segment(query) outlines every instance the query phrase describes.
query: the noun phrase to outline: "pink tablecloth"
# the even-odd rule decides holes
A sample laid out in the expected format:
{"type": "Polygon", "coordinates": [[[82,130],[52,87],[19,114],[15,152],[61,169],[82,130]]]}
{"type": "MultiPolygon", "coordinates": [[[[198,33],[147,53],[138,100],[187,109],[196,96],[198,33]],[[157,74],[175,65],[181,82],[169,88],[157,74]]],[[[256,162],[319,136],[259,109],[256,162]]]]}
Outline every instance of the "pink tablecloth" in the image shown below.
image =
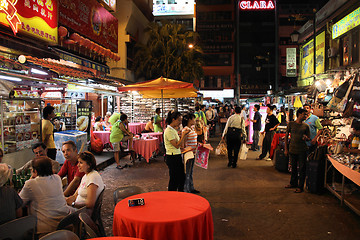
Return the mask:
{"type": "Polygon", "coordinates": [[[158,149],[158,138],[154,138],[152,139],[143,139],[135,140],[134,138],[133,144],[133,148],[134,148],[136,153],[139,154],[145,158],[148,163],[149,163],[149,160],[152,155],[152,153],[158,149]]]}
{"type": "Polygon", "coordinates": [[[163,142],[163,132],[151,132],[149,133],[144,133],[143,135],[147,136],[146,135],[148,134],[149,136],[158,138],[159,142],[158,140],[159,143],[163,142]]]}
{"type": "Polygon", "coordinates": [[[110,143],[110,133],[112,132],[108,131],[93,131],[93,133],[95,136],[96,137],[102,140],[102,141],[104,145],[108,143],[110,143]]]}
{"type": "Polygon", "coordinates": [[[129,131],[133,133],[134,134],[136,134],[141,133],[142,129],[141,128],[141,123],[129,123],[128,125],[129,131]]]}

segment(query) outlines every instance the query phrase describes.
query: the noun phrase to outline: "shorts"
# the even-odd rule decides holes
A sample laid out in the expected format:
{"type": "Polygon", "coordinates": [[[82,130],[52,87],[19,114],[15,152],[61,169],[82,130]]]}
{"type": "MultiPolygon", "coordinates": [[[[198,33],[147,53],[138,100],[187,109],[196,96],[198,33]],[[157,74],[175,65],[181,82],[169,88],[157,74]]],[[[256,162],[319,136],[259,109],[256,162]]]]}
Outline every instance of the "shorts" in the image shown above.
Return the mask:
{"type": "Polygon", "coordinates": [[[127,142],[130,138],[131,137],[127,135],[125,136],[124,136],[122,140],[119,142],[112,143],[113,149],[115,152],[121,151],[121,142],[127,142]]]}

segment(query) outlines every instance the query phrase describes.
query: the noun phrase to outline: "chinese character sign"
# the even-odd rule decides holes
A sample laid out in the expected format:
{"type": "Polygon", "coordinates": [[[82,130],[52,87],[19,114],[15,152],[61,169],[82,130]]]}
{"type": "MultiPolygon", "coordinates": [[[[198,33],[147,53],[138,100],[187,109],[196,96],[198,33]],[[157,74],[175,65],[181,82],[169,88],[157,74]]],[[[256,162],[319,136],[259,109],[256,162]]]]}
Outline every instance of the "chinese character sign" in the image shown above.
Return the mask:
{"type": "Polygon", "coordinates": [[[41,39],[52,44],[57,44],[58,38],[58,32],[57,28],[58,20],[57,0],[0,0],[0,23],[10,27],[15,35],[18,31],[24,33],[33,37],[41,39]]]}
{"type": "Polygon", "coordinates": [[[286,51],[286,76],[289,77],[296,77],[296,48],[287,48],[286,51]]]}

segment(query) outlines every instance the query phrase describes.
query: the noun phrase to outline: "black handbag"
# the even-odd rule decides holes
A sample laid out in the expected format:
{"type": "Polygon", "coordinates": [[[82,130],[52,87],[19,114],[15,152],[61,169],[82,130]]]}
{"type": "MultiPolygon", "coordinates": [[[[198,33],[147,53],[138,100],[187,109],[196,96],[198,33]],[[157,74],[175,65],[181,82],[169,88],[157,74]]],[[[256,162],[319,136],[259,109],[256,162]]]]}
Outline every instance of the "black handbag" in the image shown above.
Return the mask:
{"type": "Polygon", "coordinates": [[[360,83],[358,75],[357,77],[354,81],[352,89],[350,93],[349,98],[351,98],[356,101],[360,101],[360,83]]]}
{"type": "Polygon", "coordinates": [[[341,99],[345,96],[348,89],[350,85],[350,81],[348,80],[346,81],[336,89],[334,95],[339,98],[341,99]]]}

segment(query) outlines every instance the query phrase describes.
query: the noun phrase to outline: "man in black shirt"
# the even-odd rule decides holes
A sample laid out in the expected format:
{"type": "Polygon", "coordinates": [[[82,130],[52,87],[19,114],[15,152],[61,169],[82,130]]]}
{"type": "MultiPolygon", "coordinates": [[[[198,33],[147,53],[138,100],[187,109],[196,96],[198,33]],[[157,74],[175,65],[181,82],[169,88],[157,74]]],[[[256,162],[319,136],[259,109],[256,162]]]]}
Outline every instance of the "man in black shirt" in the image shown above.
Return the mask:
{"type": "Polygon", "coordinates": [[[253,141],[252,146],[249,150],[256,151],[260,149],[258,145],[259,138],[259,134],[261,129],[261,114],[259,113],[260,107],[257,103],[254,107],[254,119],[250,119],[251,122],[253,122],[253,141]]]}
{"type": "Polygon", "coordinates": [[[307,117],[307,111],[301,108],[297,110],[297,117],[296,121],[290,122],[287,127],[285,138],[285,156],[290,155],[290,160],[292,169],[291,176],[290,184],[284,187],[287,188],[296,188],[295,193],[299,193],[303,192],[304,183],[305,181],[306,172],[305,165],[306,167],[307,149],[308,149],[306,141],[310,140],[310,129],[308,125],[304,122],[307,117]],[[289,134],[291,135],[290,143],[288,147],[288,142],[289,134]],[[299,170],[299,176],[297,175],[299,170]]]}
{"type": "MultiPolygon", "coordinates": [[[[268,104],[267,107],[267,116],[265,122],[265,136],[263,140],[262,147],[262,151],[261,155],[257,158],[257,160],[261,160],[266,156],[269,151],[270,154],[271,147],[271,143],[276,129],[279,125],[280,124],[276,117],[274,116],[273,111],[275,108],[275,106],[268,104]]],[[[261,133],[264,134],[264,132],[261,133]]]]}

